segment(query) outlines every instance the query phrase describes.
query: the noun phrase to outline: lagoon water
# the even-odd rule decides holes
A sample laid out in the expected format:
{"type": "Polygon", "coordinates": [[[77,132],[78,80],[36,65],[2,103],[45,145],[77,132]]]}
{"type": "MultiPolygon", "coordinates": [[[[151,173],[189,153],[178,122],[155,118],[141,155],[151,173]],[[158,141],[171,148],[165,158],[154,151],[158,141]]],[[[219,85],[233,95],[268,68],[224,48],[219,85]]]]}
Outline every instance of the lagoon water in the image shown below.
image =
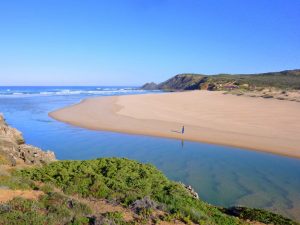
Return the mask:
{"type": "Polygon", "coordinates": [[[215,145],[143,136],[100,131],[94,131],[76,127],[56,121],[48,116],[49,112],[68,105],[74,104],[87,97],[132,94],[141,94],[149,92],[129,87],[0,87],[0,110],[10,125],[22,131],[27,143],[40,147],[45,150],[49,149],[54,151],[58,159],[91,159],[99,157],[123,157],[153,164],[161,170],[171,179],[192,185],[202,199],[210,203],[222,206],[243,205],[250,207],[265,208],[290,217],[300,221],[300,160],[281,156],[215,145]]]}

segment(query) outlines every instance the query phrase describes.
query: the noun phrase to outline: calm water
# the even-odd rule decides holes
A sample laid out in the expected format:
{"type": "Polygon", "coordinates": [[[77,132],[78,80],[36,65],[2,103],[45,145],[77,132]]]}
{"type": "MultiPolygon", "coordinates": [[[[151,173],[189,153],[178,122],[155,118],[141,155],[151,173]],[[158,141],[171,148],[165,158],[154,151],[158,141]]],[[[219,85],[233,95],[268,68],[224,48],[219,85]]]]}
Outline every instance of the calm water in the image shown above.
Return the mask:
{"type": "Polygon", "coordinates": [[[54,120],[48,117],[49,112],[61,107],[79,102],[83,98],[94,96],[102,96],[132,94],[142,94],[147,92],[133,88],[119,87],[22,87],[0,87],[0,112],[4,113],[8,123],[22,131],[27,142],[45,149],[50,149],[54,151],[59,159],[90,159],[98,157],[125,157],[143,162],[152,163],[165,173],[169,178],[192,185],[203,199],[210,203],[223,206],[240,205],[265,208],[300,220],[300,160],[268,154],[214,145],[191,142],[183,142],[176,140],[98,131],[92,131],[68,125],[54,120]]]}

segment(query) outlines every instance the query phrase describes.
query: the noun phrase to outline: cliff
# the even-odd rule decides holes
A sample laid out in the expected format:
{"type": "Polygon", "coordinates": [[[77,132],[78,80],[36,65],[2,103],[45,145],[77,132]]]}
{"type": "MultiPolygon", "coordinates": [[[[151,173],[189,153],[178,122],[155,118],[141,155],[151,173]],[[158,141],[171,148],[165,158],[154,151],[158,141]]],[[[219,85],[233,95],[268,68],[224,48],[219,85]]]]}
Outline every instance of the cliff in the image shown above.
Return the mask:
{"type": "Polygon", "coordinates": [[[27,164],[35,164],[37,165],[42,164],[46,164],[56,160],[54,152],[49,151],[45,152],[38,148],[30,145],[26,144],[21,132],[16,129],[9,126],[5,121],[3,115],[0,115],[0,160],[2,164],[6,164],[14,166],[19,162],[27,164]]]}

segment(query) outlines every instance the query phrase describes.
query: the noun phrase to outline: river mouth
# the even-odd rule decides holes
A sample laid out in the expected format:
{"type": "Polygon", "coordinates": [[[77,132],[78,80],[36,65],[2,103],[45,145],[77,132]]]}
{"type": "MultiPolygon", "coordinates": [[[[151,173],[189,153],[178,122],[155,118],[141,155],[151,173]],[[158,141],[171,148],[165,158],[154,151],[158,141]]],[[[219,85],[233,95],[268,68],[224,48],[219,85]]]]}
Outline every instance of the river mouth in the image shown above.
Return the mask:
{"type": "MultiPolygon", "coordinates": [[[[123,157],[153,164],[161,170],[171,179],[191,185],[199,193],[200,198],[210,203],[222,206],[240,205],[263,208],[279,213],[299,221],[300,201],[300,160],[291,158],[221,146],[161,138],[157,138],[138,135],[131,135],[109,132],[93,131],[72,126],[51,119],[47,114],[51,111],[78,102],[82,99],[91,96],[84,93],[69,95],[38,95],[23,97],[0,97],[0,110],[5,116],[9,124],[22,131],[27,143],[35,145],[45,150],[49,149],[55,151],[58,159],[90,159],[100,157],[123,157]]],[[[123,94],[132,94],[129,91],[123,94]]],[[[115,90],[115,94],[121,94],[115,90]]]]}

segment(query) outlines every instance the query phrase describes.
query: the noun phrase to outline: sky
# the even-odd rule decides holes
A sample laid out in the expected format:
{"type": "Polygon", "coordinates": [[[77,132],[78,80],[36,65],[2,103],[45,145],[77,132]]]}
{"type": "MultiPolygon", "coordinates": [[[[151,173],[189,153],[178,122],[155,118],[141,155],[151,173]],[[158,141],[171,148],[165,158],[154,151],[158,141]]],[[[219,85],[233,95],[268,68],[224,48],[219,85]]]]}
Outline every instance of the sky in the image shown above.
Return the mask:
{"type": "Polygon", "coordinates": [[[206,74],[229,73],[255,73],[300,68],[300,0],[136,0],[22,0],[0,1],[0,85],[141,85],[148,81],[161,82],[179,73],[199,73],[206,74]]]}

